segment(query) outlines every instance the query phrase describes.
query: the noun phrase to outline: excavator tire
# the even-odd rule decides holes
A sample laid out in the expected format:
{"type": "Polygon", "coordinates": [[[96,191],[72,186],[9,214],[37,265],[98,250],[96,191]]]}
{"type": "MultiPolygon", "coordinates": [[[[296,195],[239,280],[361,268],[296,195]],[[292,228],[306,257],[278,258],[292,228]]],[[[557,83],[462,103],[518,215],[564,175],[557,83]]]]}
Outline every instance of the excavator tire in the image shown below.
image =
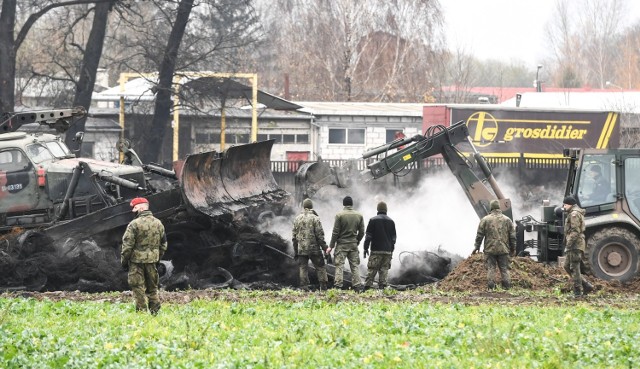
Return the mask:
{"type": "Polygon", "coordinates": [[[619,280],[623,282],[632,279],[638,273],[638,251],[640,248],[640,239],[633,233],[627,229],[616,227],[611,227],[598,230],[588,238],[587,247],[588,263],[593,274],[600,279],[609,280],[619,280]]]}
{"type": "Polygon", "coordinates": [[[245,210],[249,211],[254,209],[258,210],[265,205],[281,202],[288,196],[287,192],[280,188],[276,182],[270,167],[270,155],[274,140],[270,140],[231,147],[223,153],[211,152],[200,153],[187,156],[181,173],[181,188],[185,202],[197,212],[213,217],[245,210]]]}

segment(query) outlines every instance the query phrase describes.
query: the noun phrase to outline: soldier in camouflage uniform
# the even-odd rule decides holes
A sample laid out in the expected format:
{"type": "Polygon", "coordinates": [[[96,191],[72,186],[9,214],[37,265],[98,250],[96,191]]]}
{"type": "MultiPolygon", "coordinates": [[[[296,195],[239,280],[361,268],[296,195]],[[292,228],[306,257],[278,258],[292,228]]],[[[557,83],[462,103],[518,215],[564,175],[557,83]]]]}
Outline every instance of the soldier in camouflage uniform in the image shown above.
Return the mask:
{"type": "Polygon", "coordinates": [[[378,285],[380,289],[384,289],[387,284],[387,277],[391,264],[392,256],[396,240],[396,230],[394,221],[387,215],[387,205],[384,201],[377,204],[377,215],[369,220],[366,230],[364,244],[364,258],[366,258],[369,252],[369,247],[371,244],[371,255],[369,259],[367,276],[365,282],[365,289],[370,289],[373,285],[373,280],[378,273],[378,285]]]}
{"type": "Polygon", "coordinates": [[[501,284],[504,289],[509,289],[511,285],[509,272],[510,262],[509,254],[514,255],[516,246],[515,229],[512,221],[502,213],[498,200],[492,200],[490,203],[490,213],[486,216],[482,218],[478,227],[475,243],[474,254],[480,251],[480,246],[484,238],[484,250],[487,272],[488,287],[490,290],[495,289],[495,272],[497,266],[501,274],[501,284]]]}
{"type": "Polygon", "coordinates": [[[158,294],[159,278],[156,265],[167,250],[167,241],[164,227],[160,220],[154,217],[149,208],[148,200],[139,197],[133,199],[130,203],[133,212],[137,214],[136,218],[130,222],[124,234],[122,243],[121,260],[123,267],[128,267],[128,282],[134,296],[137,311],[147,311],[147,306],[145,295],[148,300],[149,311],[153,314],[157,313],[161,305],[158,294]]]}
{"type": "Polygon", "coordinates": [[[571,196],[567,196],[563,201],[563,206],[564,210],[567,214],[564,225],[565,257],[564,270],[572,277],[573,281],[574,297],[582,296],[583,290],[585,295],[593,291],[593,286],[583,278],[581,271],[586,269],[583,259],[586,245],[584,236],[585,226],[584,218],[585,210],[580,208],[577,204],[576,200],[571,196]]]}
{"type": "Polygon", "coordinates": [[[320,219],[314,211],[312,201],[306,198],[303,202],[303,212],[296,217],[293,224],[292,239],[295,254],[299,267],[299,281],[300,287],[307,289],[310,284],[308,273],[308,263],[310,259],[316,268],[321,290],[326,290],[328,281],[323,252],[326,251],[327,247],[324,237],[324,233],[320,219]]]}
{"type": "Polygon", "coordinates": [[[355,290],[359,291],[363,290],[362,283],[358,268],[360,263],[358,245],[364,236],[364,225],[363,216],[358,212],[353,209],[353,201],[350,196],[346,196],[343,200],[344,209],[335,216],[333,231],[329,247],[326,253],[329,253],[335,248],[334,262],[335,266],[335,277],[334,288],[343,288],[343,273],[345,258],[349,261],[350,268],[352,275],[352,285],[355,290]]]}

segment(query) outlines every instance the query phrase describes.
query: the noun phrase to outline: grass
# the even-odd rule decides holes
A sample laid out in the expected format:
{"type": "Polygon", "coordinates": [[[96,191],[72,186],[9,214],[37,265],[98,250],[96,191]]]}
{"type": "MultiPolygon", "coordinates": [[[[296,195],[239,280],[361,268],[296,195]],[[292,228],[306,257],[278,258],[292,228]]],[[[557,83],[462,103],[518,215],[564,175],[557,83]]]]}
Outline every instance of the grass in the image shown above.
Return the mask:
{"type": "Polygon", "coordinates": [[[136,313],[131,303],[57,301],[0,297],[0,368],[241,368],[478,368],[632,368],[640,359],[640,310],[625,308],[604,308],[581,303],[556,306],[532,305],[512,306],[496,303],[463,304],[420,301],[395,301],[383,293],[376,299],[361,298],[350,300],[350,296],[333,291],[305,296],[293,291],[274,294],[250,292],[235,292],[237,299],[196,300],[186,304],[165,303],[158,316],[136,313]],[[287,300],[288,293],[297,298],[287,300]]]}

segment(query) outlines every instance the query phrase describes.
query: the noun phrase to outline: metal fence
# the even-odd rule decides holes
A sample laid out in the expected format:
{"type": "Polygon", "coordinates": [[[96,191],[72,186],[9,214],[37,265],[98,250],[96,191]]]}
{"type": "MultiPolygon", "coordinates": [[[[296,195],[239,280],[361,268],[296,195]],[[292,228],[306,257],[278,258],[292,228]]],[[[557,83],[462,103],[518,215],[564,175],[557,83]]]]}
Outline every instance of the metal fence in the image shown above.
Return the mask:
{"type": "MultiPolygon", "coordinates": [[[[544,169],[568,169],[568,159],[560,158],[555,159],[539,158],[525,158],[522,154],[518,157],[491,157],[485,158],[492,168],[544,169]]],[[[294,173],[298,170],[299,166],[305,163],[304,161],[271,161],[271,168],[274,173],[294,173]]],[[[446,164],[443,158],[430,158],[408,164],[407,169],[424,169],[445,167],[446,164]]],[[[372,161],[363,159],[349,160],[332,159],[323,161],[331,167],[338,167],[345,166],[348,162],[355,161],[358,170],[365,170],[372,161]]]]}
{"type": "MultiPolygon", "coordinates": [[[[568,167],[568,159],[560,158],[556,159],[526,158],[521,154],[519,157],[487,157],[487,161],[495,173],[510,174],[510,178],[516,179],[521,183],[541,183],[564,178],[568,167]]],[[[306,162],[300,161],[271,161],[271,168],[277,183],[284,189],[290,192],[295,192],[295,174],[299,167],[306,162]]],[[[411,163],[405,168],[416,170],[416,176],[404,178],[408,181],[419,179],[421,176],[448,169],[445,160],[440,157],[434,157],[411,163]]],[[[333,167],[345,166],[349,160],[325,160],[324,162],[333,167]]],[[[365,170],[371,160],[359,159],[355,160],[358,170],[365,170]]]]}

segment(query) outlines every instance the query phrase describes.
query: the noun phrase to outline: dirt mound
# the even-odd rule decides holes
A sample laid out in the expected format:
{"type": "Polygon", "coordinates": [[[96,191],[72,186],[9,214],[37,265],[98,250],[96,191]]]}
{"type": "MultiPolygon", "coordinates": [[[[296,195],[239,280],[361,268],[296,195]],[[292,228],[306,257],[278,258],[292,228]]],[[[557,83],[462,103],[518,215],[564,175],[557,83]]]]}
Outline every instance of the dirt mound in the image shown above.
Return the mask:
{"type": "MultiPolygon", "coordinates": [[[[566,293],[572,289],[570,278],[561,266],[539,263],[527,257],[514,257],[511,262],[510,272],[512,287],[517,288],[528,289],[534,291],[549,291],[559,290],[566,293]]],[[[444,279],[438,283],[438,289],[446,291],[464,292],[462,291],[474,292],[486,290],[487,282],[487,276],[484,258],[482,254],[471,255],[471,256],[459,263],[455,269],[444,279]]],[[[588,280],[595,285],[597,292],[608,294],[635,294],[640,292],[640,277],[626,283],[599,280],[588,276],[588,280]]],[[[499,272],[496,277],[499,281],[499,272]]]]}

